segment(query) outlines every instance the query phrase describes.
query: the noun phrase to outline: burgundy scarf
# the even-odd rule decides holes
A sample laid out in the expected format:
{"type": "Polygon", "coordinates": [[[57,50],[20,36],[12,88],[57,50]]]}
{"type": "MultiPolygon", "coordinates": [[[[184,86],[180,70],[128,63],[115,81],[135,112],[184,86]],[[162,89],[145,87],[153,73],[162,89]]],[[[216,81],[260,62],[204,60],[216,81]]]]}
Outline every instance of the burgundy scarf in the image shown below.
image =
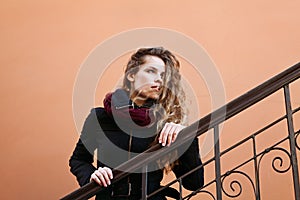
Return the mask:
{"type": "Polygon", "coordinates": [[[138,127],[151,126],[155,123],[155,118],[153,113],[153,109],[151,107],[154,103],[154,101],[148,101],[142,106],[138,106],[132,103],[132,102],[129,98],[127,93],[123,90],[122,89],[118,89],[113,93],[108,93],[105,98],[103,102],[104,104],[104,108],[108,115],[116,120],[120,121],[125,124],[129,126],[134,126],[138,127]]]}

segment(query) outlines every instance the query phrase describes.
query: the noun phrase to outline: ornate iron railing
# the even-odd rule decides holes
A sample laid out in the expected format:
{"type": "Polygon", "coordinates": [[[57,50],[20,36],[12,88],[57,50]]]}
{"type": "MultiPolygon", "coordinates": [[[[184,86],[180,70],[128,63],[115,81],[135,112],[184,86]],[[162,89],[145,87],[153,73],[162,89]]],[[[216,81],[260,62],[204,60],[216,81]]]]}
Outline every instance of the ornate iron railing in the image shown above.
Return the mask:
{"type": "MultiPolygon", "coordinates": [[[[141,168],[145,173],[148,169],[147,166],[159,158],[164,156],[183,145],[187,144],[196,135],[199,137],[205,134],[212,129],[214,134],[214,155],[208,160],[202,163],[204,167],[211,164],[215,167],[215,178],[207,183],[202,187],[183,196],[182,179],[189,174],[203,166],[199,166],[186,174],[168,183],[165,187],[173,186],[174,184],[179,183],[180,199],[199,199],[198,196],[202,194],[208,195],[209,199],[220,200],[227,198],[236,198],[240,197],[243,191],[243,182],[237,179],[231,180],[229,186],[226,187],[226,183],[231,177],[238,176],[244,177],[250,185],[255,199],[262,199],[261,180],[260,170],[262,161],[266,155],[272,152],[280,152],[286,155],[287,161],[279,153],[272,161],[272,167],[274,171],[281,174],[291,171],[293,179],[293,193],[295,200],[300,200],[299,171],[297,158],[300,148],[299,138],[300,130],[295,131],[294,126],[293,116],[300,110],[300,106],[292,110],[291,101],[290,84],[296,81],[300,76],[300,62],[281,73],[215,111],[196,122],[183,130],[174,144],[167,148],[163,148],[159,145],[155,145],[145,152],[152,152],[149,157],[149,154],[143,153],[137,156],[113,170],[114,176],[112,183],[115,183],[129,175],[128,171],[134,171],[141,168]],[[285,108],[285,115],[279,118],[232,146],[222,151],[220,149],[219,135],[220,133],[219,129],[220,125],[230,118],[245,110],[279,90],[284,90],[285,108]],[[245,144],[251,143],[252,149],[252,156],[231,169],[222,174],[221,165],[221,159],[230,152],[245,144]],[[286,120],[287,136],[283,138],[272,145],[259,152],[257,148],[257,137],[267,130],[286,120]],[[243,171],[243,167],[251,165],[253,169],[251,174],[243,171]],[[282,145],[288,143],[289,148],[283,148],[282,145]],[[283,167],[285,162],[289,163],[283,167]]],[[[105,189],[92,182],[62,198],[61,200],[78,200],[90,198],[100,191],[105,189]]],[[[163,189],[162,188],[148,195],[146,190],[147,186],[147,176],[144,172],[143,177],[143,186],[142,199],[147,199],[163,189]]]]}

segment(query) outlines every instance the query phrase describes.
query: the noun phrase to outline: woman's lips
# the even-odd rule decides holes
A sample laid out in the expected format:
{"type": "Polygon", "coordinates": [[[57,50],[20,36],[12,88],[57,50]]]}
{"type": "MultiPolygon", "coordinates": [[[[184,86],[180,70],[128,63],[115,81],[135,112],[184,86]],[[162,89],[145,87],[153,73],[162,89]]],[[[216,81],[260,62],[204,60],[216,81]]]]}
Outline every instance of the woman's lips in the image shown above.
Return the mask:
{"type": "Polygon", "coordinates": [[[157,91],[161,90],[160,89],[160,87],[155,85],[153,86],[151,86],[151,88],[157,91]]]}

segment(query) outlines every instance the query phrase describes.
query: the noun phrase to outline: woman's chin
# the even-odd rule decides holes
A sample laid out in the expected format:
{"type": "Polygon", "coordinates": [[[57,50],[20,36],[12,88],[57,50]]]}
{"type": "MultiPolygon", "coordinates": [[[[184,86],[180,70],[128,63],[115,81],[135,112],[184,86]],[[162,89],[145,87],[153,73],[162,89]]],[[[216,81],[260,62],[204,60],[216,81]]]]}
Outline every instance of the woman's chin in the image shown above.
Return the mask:
{"type": "Polygon", "coordinates": [[[159,94],[151,94],[153,95],[149,95],[148,98],[149,99],[157,100],[159,98],[159,94]]]}

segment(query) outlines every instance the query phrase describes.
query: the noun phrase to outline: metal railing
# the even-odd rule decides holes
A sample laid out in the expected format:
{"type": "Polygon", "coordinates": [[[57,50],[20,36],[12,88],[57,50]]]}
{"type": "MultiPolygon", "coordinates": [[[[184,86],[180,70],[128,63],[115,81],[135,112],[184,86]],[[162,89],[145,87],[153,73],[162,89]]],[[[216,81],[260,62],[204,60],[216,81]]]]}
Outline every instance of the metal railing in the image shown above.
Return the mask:
{"type": "MultiPolygon", "coordinates": [[[[147,173],[147,166],[151,163],[180,147],[186,144],[193,139],[195,135],[199,137],[212,129],[214,134],[214,156],[196,168],[184,175],[168,183],[165,187],[169,187],[176,183],[179,183],[180,199],[190,199],[196,195],[205,193],[212,199],[222,200],[225,197],[233,198],[241,196],[242,190],[242,184],[237,180],[233,180],[229,186],[234,194],[230,194],[224,186],[224,182],[232,175],[240,175],[250,182],[256,200],[262,199],[260,174],[261,162],[267,153],[278,151],[285,154],[289,159],[289,165],[284,169],[279,169],[275,162],[278,161],[282,165],[283,161],[282,157],[277,156],[273,159],[272,164],[273,169],[279,173],[285,173],[291,170],[293,178],[294,200],[300,200],[299,171],[297,157],[297,153],[300,149],[299,139],[300,130],[296,131],[294,129],[293,115],[300,110],[300,106],[292,110],[291,103],[290,89],[289,85],[300,77],[300,63],[298,63],[241,96],[232,101],[208,115],[197,121],[190,126],[182,130],[177,139],[169,148],[162,148],[160,144],[153,146],[144,153],[140,154],[113,170],[114,176],[112,184],[117,182],[129,175],[128,171],[134,171],[141,169],[147,173]],[[221,152],[219,140],[219,126],[228,119],[234,116],[279,90],[284,90],[285,106],[285,115],[277,119],[266,126],[236,144],[221,152]],[[182,179],[189,174],[198,169],[213,163],[215,170],[215,178],[204,185],[203,187],[184,196],[182,190],[182,179]],[[288,132],[286,137],[278,141],[261,152],[257,152],[257,137],[263,132],[286,119],[286,124],[288,132]],[[239,164],[232,169],[224,173],[221,170],[221,158],[231,151],[244,144],[251,142],[252,150],[252,156],[247,160],[239,164]],[[241,170],[241,168],[249,164],[253,165],[254,173],[254,177],[241,170]],[[279,145],[288,142],[289,149],[283,148],[279,145]],[[214,186],[214,191],[208,190],[209,186],[214,186]],[[234,189],[234,185],[239,189],[234,189]],[[146,152],[152,152],[150,155],[146,152]]],[[[92,182],[61,198],[61,200],[78,200],[90,198],[100,191],[106,189],[92,182]]],[[[165,188],[162,188],[148,195],[146,190],[147,186],[147,176],[145,172],[143,175],[143,186],[142,199],[147,199],[165,188]]]]}

